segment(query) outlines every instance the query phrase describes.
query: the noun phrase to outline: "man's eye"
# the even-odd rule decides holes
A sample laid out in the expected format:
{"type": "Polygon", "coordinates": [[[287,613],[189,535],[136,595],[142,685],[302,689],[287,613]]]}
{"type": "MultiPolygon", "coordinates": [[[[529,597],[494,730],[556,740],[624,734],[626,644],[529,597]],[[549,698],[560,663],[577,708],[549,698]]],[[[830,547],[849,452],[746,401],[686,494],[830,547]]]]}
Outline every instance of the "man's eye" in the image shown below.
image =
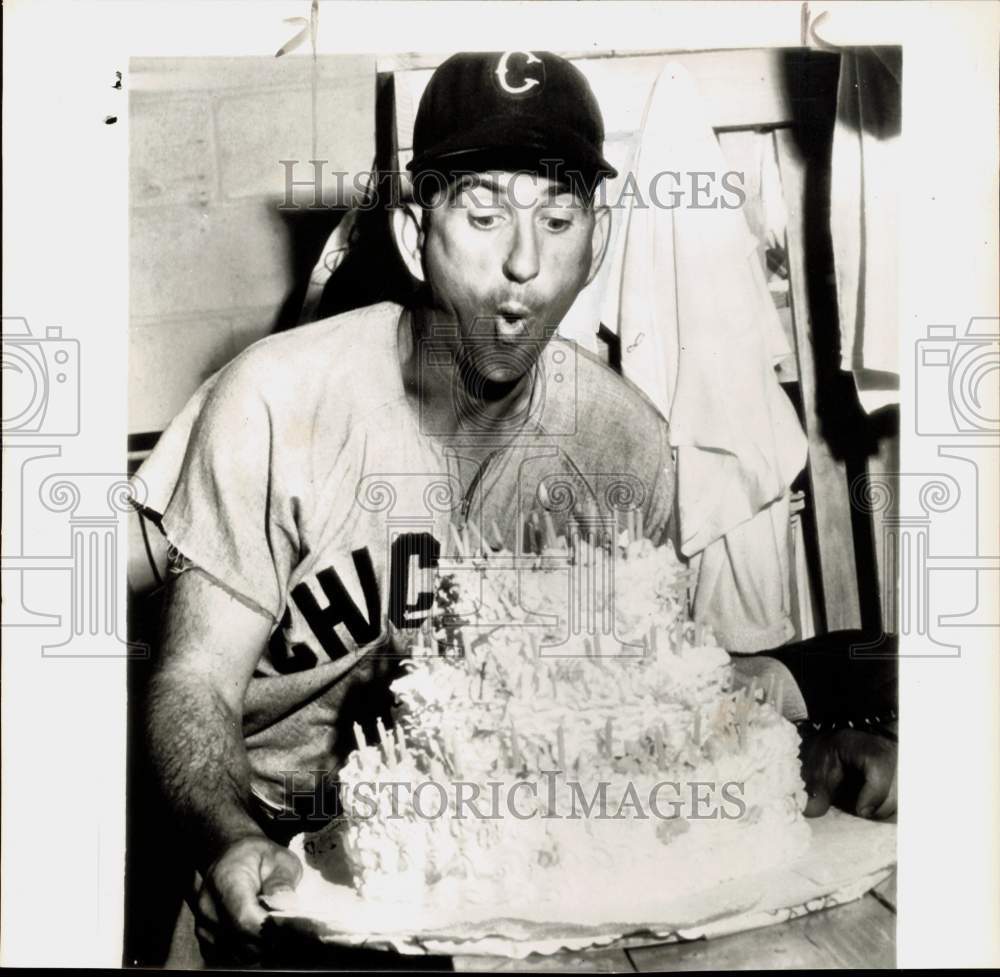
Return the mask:
{"type": "Polygon", "coordinates": [[[550,216],[543,219],[547,229],[555,233],[559,233],[568,229],[572,224],[572,220],[567,218],[554,217],[550,216]]]}
{"type": "Polygon", "coordinates": [[[470,213],[469,218],[470,223],[475,227],[481,229],[490,229],[494,228],[499,224],[501,219],[499,215],[493,214],[481,214],[479,215],[470,213]]]}

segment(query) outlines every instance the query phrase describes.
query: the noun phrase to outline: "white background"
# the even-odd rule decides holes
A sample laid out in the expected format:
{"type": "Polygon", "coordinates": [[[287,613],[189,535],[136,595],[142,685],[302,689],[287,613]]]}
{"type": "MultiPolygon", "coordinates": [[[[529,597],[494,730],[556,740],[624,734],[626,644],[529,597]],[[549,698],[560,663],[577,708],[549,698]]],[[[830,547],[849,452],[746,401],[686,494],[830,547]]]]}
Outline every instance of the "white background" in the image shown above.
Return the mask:
{"type": "MultiPolygon", "coordinates": [[[[127,279],[127,67],[130,56],[272,54],[297,31],[282,18],[308,16],[308,2],[112,3],[9,0],[4,5],[4,315],[25,316],[36,331],[55,324],[82,345],[85,428],[81,437],[62,447],[66,471],[125,471],[127,279]],[[112,89],[116,69],[126,76],[125,90],[112,89]]],[[[124,844],[124,663],[42,660],[36,635],[7,629],[3,636],[3,833],[2,952],[4,965],[120,965],[124,844]]],[[[816,30],[829,44],[898,43],[904,44],[904,134],[908,164],[900,179],[904,194],[902,256],[903,470],[935,473],[941,466],[933,439],[915,437],[912,423],[914,343],[933,322],[963,324],[972,316],[997,316],[997,123],[998,5],[987,3],[816,4],[811,13],[831,10],[816,30]]],[[[996,631],[969,629],[959,660],[903,662],[900,790],[899,963],[920,966],[1000,963],[998,884],[998,664],[996,631]]],[[[324,3],[320,12],[319,51],[402,52],[470,49],[647,50],[800,45],[801,4],[446,4],[324,3]]],[[[957,587],[968,586],[963,574],[942,574],[957,587]]]]}

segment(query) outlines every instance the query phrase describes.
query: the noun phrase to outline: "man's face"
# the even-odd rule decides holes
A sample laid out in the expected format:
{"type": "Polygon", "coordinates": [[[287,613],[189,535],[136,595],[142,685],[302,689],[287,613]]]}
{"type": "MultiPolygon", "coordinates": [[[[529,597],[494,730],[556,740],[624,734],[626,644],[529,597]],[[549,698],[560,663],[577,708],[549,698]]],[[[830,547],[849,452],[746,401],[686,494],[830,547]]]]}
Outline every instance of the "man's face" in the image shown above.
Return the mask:
{"type": "Polygon", "coordinates": [[[527,372],[595,269],[595,215],[592,207],[563,185],[536,174],[491,171],[461,178],[433,208],[424,221],[423,268],[437,315],[457,324],[462,355],[480,378],[507,384],[527,372]]]}

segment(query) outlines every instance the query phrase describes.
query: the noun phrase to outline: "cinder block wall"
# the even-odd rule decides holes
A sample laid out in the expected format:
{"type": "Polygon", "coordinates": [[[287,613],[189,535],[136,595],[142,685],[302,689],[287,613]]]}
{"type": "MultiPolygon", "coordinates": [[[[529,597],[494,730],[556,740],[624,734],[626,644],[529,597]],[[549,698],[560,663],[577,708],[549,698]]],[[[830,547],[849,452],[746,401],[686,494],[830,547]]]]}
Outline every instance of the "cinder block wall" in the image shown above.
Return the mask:
{"type": "Polygon", "coordinates": [[[285,57],[137,59],[130,64],[130,347],[129,432],[160,432],[202,381],[249,344],[272,331],[296,284],[296,271],[309,266],[318,251],[315,240],[336,222],[337,209],[350,203],[352,181],[349,177],[340,191],[332,172],[365,173],[374,156],[375,58],[366,56],[312,57],[295,55],[285,57]],[[282,208],[287,174],[279,160],[298,160],[294,179],[313,180],[312,158],[324,160],[323,202],[326,213],[303,209],[314,201],[311,187],[294,189],[298,212],[282,208]]]}

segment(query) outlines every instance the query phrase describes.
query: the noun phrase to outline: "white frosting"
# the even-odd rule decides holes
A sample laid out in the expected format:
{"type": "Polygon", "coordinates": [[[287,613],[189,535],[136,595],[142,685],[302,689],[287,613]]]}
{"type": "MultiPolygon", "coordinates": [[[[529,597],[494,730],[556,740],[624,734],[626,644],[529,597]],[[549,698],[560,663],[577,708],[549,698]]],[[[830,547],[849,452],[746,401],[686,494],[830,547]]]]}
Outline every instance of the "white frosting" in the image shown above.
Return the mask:
{"type": "MultiPolygon", "coordinates": [[[[394,810],[390,791],[382,791],[362,810],[347,802],[343,846],[357,889],[365,898],[412,903],[453,899],[510,901],[560,885],[606,886],[624,877],[632,884],[661,885],[673,878],[696,890],[795,858],[808,843],[796,730],[771,708],[772,697],[752,689],[732,692],[729,658],[706,630],[687,621],[686,573],[668,545],[654,550],[645,540],[614,562],[613,598],[593,597],[596,612],[614,620],[612,634],[595,640],[567,629],[567,570],[543,556],[529,572],[504,571],[505,554],[468,562],[442,578],[433,651],[424,635],[405,676],[392,685],[399,704],[394,731],[383,733],[380,746],[361,744],[339,773],[345,796],[369,784],[407,783],[394,810]],[[476,807],[459,809],[456,780],[481,792],[476,807]],[[531,810],[534,789],[540,813],[522,819],[513,815],[506,799],[518,795],[517,811],[531,810]],[[585,814],[586,806],[605,792],[601,817],[585,814]],[[431,781],[420,806],[412,795],[413,786],[431,781]],[[443,817],[427,814],[446,804],[443,817]]],[[[572,566],[601,573],[601,555],[591,552],[572,566]]]]}

